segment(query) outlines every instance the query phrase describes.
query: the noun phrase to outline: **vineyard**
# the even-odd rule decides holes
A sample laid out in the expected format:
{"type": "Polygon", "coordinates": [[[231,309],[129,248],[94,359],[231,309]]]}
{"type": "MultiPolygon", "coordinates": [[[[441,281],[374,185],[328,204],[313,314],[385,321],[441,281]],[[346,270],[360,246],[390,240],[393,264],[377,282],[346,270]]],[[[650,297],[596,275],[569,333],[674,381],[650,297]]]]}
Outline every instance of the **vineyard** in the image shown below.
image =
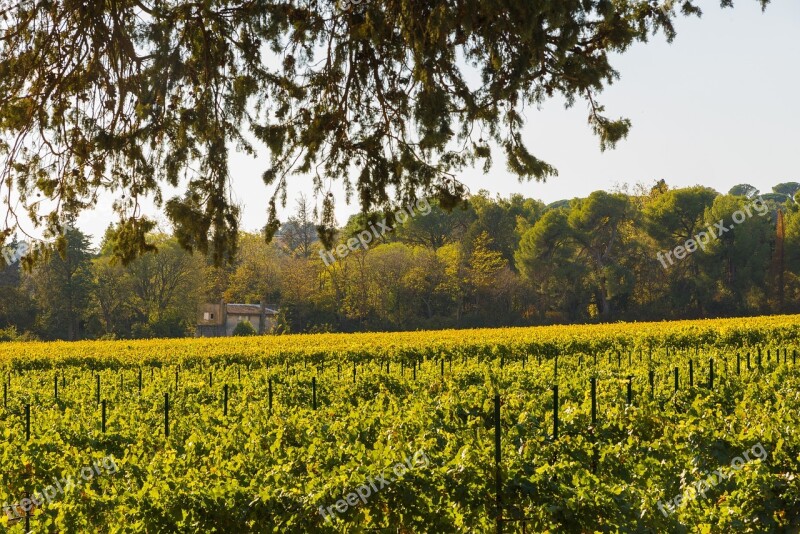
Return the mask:
{"type": "Polygon", "coordinates": [[[5,508],[0,524],[10,532],[177,532],[800,532],[800,342],[800,316],[780,316],[744,319],[479,330],[362,334],[329,334],[213,339],[0,344],[3,390],[0,412],[0,501],[5,508]],[[46,491],[69,476],[75,483],[46,491]]]}

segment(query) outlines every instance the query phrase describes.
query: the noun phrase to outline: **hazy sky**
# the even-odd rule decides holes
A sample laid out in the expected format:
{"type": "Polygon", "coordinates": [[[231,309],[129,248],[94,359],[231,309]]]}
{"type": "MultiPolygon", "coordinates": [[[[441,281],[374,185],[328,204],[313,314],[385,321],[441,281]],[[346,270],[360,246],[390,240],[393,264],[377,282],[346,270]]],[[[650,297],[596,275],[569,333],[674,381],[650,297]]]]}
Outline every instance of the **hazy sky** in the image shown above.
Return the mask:
{"type": "MultiPolygon", "coordinates": [[[[612,189],[616,184],[646,182],[664,178],[670,186],[706,185],[724,193],[737,183],[750,183],[766,192],[779,182],[800,181],[798,158],[800,151],[800,39],[800,3],[796,0],[774,0],[763,14],[756,0],[737,0],[734,9],[720,9],[718,0],[699,0],[704,12],[703,18],[680,18],[677,24],[678,35],[671,45],[660,35],[636,46],[611,61],[622,77],[599,97],[610,117],[626,116],[634,123],[628,138],[619,143],[616,149],[601,153],[598,140],[587,125],[588,109],[582,101],[568,111],[561,100],[548,101],[541,109],[527,108],[524,137],[533,154],[556,167],[560,174],[544,183],[520,182],[506,171],[502,155],[495,152],[495,165],[487,176],[478,168],[458,176],[474,193],[481,189],[505,196],[515,192],[548,202],[585,195],[597,189],[612,189]]],[[[243,205],[243,229],[255,230],[264,226],[269,192],[260,177],[269,161],[234,154],[231,159],[235,199],[243,205]]],[[[99,238],[111,219],[110,212],[101,209],[80,219],[81,228],[99,238]]],[[[280,215],[283,221],[291,212],[299,192],[311,193],[311,181],[297,176],[289,188],[287,209],[280,215]]],[[[359,206],[345,205],[343,193],[337,193],[337,220],[342,224],[359,206]]]]}

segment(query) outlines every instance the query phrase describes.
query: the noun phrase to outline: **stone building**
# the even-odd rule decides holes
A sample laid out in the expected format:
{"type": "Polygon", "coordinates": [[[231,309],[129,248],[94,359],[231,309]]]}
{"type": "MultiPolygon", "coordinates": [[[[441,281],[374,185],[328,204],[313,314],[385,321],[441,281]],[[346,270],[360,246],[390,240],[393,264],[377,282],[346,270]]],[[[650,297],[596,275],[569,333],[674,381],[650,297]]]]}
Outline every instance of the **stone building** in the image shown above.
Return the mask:
{"type": "Polygon", "coordinates": [[[260,335],[270,331],[275,322],[278,311],[264,303],[258,304],[249,304],[227,303],[221,301],[217,303],[205,303],[199,306],[195,337],[218,337],[231,336],[238,323],[245,321],[249,321],[260,335]]]}

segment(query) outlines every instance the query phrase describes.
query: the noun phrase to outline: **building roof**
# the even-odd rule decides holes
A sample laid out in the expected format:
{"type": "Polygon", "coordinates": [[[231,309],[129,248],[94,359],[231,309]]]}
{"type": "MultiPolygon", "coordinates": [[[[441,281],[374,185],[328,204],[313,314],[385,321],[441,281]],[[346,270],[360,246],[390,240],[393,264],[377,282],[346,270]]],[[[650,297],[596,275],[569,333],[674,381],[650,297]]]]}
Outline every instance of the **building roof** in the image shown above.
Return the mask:
{"type": "Polygon", "coordinates": [[[226,303],[226,309],[228,314],[241,315],[261,315],[261,307],[258,305],[244,304],[226,303]]]}
{"type": "MultiPolygon", "coordinates": [[[[256,304],[248,304],[226,303],[226,310],[228,314],[239,315],[261,315],[261,306],[256,304]]],[[[273,309],[264,307],[264,311],[266,315],[275,315],[279,312],[273,309]]]]}

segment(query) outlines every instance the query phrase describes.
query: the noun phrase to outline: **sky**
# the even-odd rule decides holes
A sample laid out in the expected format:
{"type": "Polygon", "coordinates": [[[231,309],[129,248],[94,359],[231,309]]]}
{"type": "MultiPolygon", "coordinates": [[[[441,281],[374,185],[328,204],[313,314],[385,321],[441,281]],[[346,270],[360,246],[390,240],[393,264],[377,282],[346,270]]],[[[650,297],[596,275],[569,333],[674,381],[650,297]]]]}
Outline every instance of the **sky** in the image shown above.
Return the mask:
{"type": "MultiPolygon", "coordinates": [[[[584,196],[598,189],[611,190],[622,184],[648,183],[663,179],[672,187],[704,185],[723,193],[738,183],[750,183],[766,193],[777,183],[800,180],[800,38],[800,3],[796,0],[773,0],[763,14],[757,0],[737,0],[734,9],[720,9],[718,0],[699,0],[704,17],[679,18],[676,25],[678,35],[671,44],[660,34],[611,59],[621,78],[603,92],[598,100],[605,105],[607,116],[629,118],[633,125],[628,138],[604,153],[588,124],[588,106],[580,100],[572,109],[565,109],[563,100],[549,100],[540,109],[528,108],[523,138],[534,155],[556,167],[559,173],[545,182],[521,182],[507,171],[501,154],[495,152],[494,167],[485,175],[480,168],[467,170],[457,178],[475,192],[483,189],[504,197],[516,193],[548,202],[584,196]]],[[[258,231],[266,222],[267,203],[271,192],[260,179],[269,162],[265,151],[256,159],[235,153],[230,157],[234,200],[242,205],[242,229],[258,231]]],[[[112,217],[109,209],[101,208],[80,218],[79,226],[98,241],[112,217]]],[[[311,179],[295,177],[288,190],[288,204],[279,215],[283,221],[290,215],[301,192],[311,197],[311,179]]],[[[337,221],[342,224],[359,209],[357,204],[345,205],[343,190],[334,188],[337,221]]],[[[162,229],[169,230],[162,215],[150,213],[163,221],[162,229]]]]}

